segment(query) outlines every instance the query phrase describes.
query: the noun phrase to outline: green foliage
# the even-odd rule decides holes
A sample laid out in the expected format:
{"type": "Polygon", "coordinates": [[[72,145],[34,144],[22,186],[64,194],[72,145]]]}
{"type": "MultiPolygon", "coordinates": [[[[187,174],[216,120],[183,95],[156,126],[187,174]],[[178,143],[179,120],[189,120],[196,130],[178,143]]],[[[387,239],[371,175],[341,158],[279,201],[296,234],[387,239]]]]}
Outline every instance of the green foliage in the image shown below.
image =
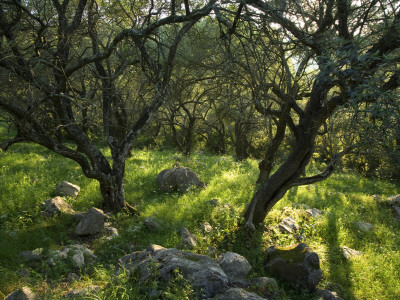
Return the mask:
{"type": "MultiPolygon", "coordinates": [[[[83,211],[99,203],[100,194],[96,183],[81,176],[77,165],[54,155],[33,144],[22,144],[11,147],[9,151],[0,153],[1,181],[0,207],[1,211],[0,248],[0,290],[4,295],[23,285],[31,286],[43,299],[57,299],[73,288],[79,288],[95,284],[101,286],[100,290],[87,295],[89,299],[140,299],[153,294],[155,299],[195,299],[195,292],[190,285],[179,273],[166,285],[159,283],[155,274],[149,282],[138,284],[138,274],[122,274],[114,277],[115,265],[120,257],[128,253],[142,250],[152,243],[168,247],[177,247],[180,241],[179,228],[186,227],[197,237],[198,245],[193,251],[202,254],[207,254],[214,258],[225,251],[233,251],[245,256],[253,267],[250,276],[268,276],[263,270],[264,252],[271,245],[287,246],[301,241],[308,245],[320,255],[323,278],[320,287],[335,290],[344,299],[395,299],[398,295],[400,260],[398,250],[400,246],[400,226],[393,217],[384,199],[389,196],[400,192],[400,187],[384,181],[367,179],[355,173],[341,173],[315,185],[291,189],[285,197],[268,216],[264,230],[257,231],[252,237],[238,225],[242,222],[241,214],[256,188],[254,184],[257,174],[257,162],[251,159],[238,163],[231,157],[218,157],[206,154],[200,154],[184,157],[170,151],[157,151],[137,150],[127,162],[125,184],[126,199],[141,212],[140,217],[134,217],[121,212],[113,214],[112,225],[118,229],[120,235],[111,241],[101,237],[86,242],[99,258],[92,267],[82,271],[81,280],[67,285],[63,281],[72,269],[65,264],[51,270],[45,261],[41,263],[25,262],[16,255],[21,251],[43,248],[44,254],[71,244],[84,241],[74,237],[73,232],[76,222],[67,215],[44,220],[40,214],[40,203],[51,196],[58,183],[65,179],[81,186],[81,193],[77,199],[66,199],[76,211],[83,211]],[[162,169],[171,168],[176,161],[193,169],[207,185],[204,189],[193,189],[186,193],[161,193],[157,188],[155,178],[162,169]],[[301,227],[296,234],[284,234],[275,227],[285,216],[293,216],[301,227]],[[143,224],[143,218],[153,215],[162,225],[161,232],[150,232],[143,224]],[[364,252],[360,257],[345,261],[340,252],[342,245],[364,252]],[[303,204],[330,212],[319,219],[313,219],[305,213],[303,204]],[[360,232],[355,223],[359,221],[372,223],[375,228],[370,232],[360,232]],[[209,222],[214,229],[207,235],[201,231],[202,222],[209,222]],[[212,206],[206,201],[218,198],[219,206],[212,206]],[[29,270],[30,276],[23,276],[20,271],[25,268],[29,270]],[[32,183],[33,178],[39,178],[38,182],[32,183]]],[[[290,299],[311,299],[316,296],[305,291],[300,294],[286,285],[282,285],[290,299]]],[[[275,299],[285,299],[283,292],[274,291],[275,299]]],[[[316,169],[309,169],[307,173],[316,173],[316,169]]]]}

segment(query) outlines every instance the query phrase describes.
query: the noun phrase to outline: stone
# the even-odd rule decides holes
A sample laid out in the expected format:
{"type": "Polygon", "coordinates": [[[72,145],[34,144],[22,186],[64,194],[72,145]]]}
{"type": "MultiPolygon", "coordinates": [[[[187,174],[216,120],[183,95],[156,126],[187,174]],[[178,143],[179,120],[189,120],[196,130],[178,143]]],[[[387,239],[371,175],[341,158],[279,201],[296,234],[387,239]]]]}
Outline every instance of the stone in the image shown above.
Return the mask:
{"type": "Polygon", "coordinates": [[[86,213],[84,212],[80,212],[72,214],[72,217],[78,221],[80,221],[85,217],[86,213]]]}
{"type": "Polygon", "coordinates": [[[91,235],[96,234],[103,231],[104,227],[105,217],[103,211],[94,207],[91,207],[77,225],[75,230],[75,234],[79,236],[91,235]]]}
{"type": "Polygon", "coordinates": [[[313,209],[306,209],[305,211],[307,215],[313,218],[320,218],[328,212],[321,210],[320,210],[316,208],[311,208],[313,209]]]}
{"type": "Polygon", "coordinates": [[[242,282],[252,268],[245,257],[233,252],[226,252],[218,257],[217,261],[218,261],[219,265],[228,277],[231,283],[242,282]]]}
{"type": "Polygon", "coordinates": [[[373,229],[373,225],[369,223],[361,222],[363,221],[358,221],[356,224],[359,229],[364,232],[365,232],[369,231],[373,229]]]}
{"type": "Polygon", "coordinates": [[[74,214],[75,212],[69,204],[61,197],[58,196],[51,199],[48,199],[43,202],[43,209],[45,214],[48,214],[48,216],[61,215],[62,213],[69,214],[74,214]]]}
{"type": "Polygon", "coordinates": [[[32,261],[36,261],[41,260],[41,256],[39,252],[38,251],[34,251],[26,250],[27,251],[23,251],[18,254],[21,257],[26,261],[28,262],[32,261]]]}
{"type": "Polygon", "coordinates": [[[81,268],[86,266],[98,258],[85,246],[79,244],[75,244],[64,247],[62,250],[57,250],[50,253],[50,257],[48,261],[48,264],[53,267],[57,265],[58,262],[62,261],[68,264],[72,264],[72,266],[81,268]]]}
{"type": "Polygon", "coordinates": [[[223,293],[211,298],[213,300],[268,300],[265,298],[263,298],[255,293],[249,292],[241,288],[230,288],[223,293]]]}
{"type": "Polygon", "coordinates": [[[80,187],[71,183],[67,182],[68,181],[63,181],[57,186],[56,190],[56,194],[60,196],[66,196],[73,197],[77,197],[80,191],[80,187]]]}
{"type": "Polygon", "coordinates": [[[346,247],[341,247],[341,250],[344,257],[348,260],[354,257],[356,257],[362,255],[362,253],[363,252],[359,251],[346,247]]]}
{"type": "Polygon", "coordinates": [[[180,233],[182,238],[181,247],[191,249],[197,246],[197,244],[196,237],[192,234],[191,234],[187,228],[183,227],[180,229],[180,233]]]}
{"type": "Polygon", "coordinates": [[[100,287],[98,286],[89,286],[89,287],[78,289],[72,290],[66,295],[64,296],[67,298],[80,298],[85,297],[89,294],[94,292],[100,290],[100,287]]]}
{"type": "Polygon", "coordinates": [[[207,204],[211,206],[216,207],[220,205],[220,201],[217,199],[214,199],[206,201],[207,204]]]}
{"type": "Polygon", "coordinates": [[[226,274],[220,267],[217,262],[206,256],[178,250],[174,248],[167,249],[157,245],[150,245],[147,249],[141,252],[135,252],[119,259],[120,265],[118,271],[123,272],[139,274],[139,281],[142,282],[152,279],[158,280],[162,282],[168,282],[173,279],[174,274],[174,270],[178,269],[183,278],[189,281],[196,290],[202,293],[202,299],[212,297],[222,292],[227,288],[229,280],[226,274]],[[154,271],[149,270],[151,265],[154,271]]]}
{"type": "Polygon", "coordinates": [[[392,196],[388,198],[389,202],[390,205],[395,206],[400,206],[400,194],[398,195],[392,196]]]}
{"type": "Polygon", "coordinates": [[[157,177],[157,184],[160,190],[164,192],[171,192],[176,191],[181,192],[185,192],[191,187],[203,187],[206,185],[201,181],[196,173],[187,167],[182,167],[178,166],[171,169],[166,169],[160,172],[157,177]]]}
{"type": "Polygon", "coordinates": [[[76,281],[79,281],[79,276],[77,274],[70,272],[72,273],[69,273],[66,279],[67,282],[72,283],[76,281]]]}
{"type": "Polygon", "coordinates": [[[145,217],[144,223],[145,227],[151,231],[159,231],[163,228],[162,227],[159,221],[158,221],[153,217],[147,217],[146,219],[145,217]]]}
{"type": "Polygon", "coordinates": [[[208,222],[204,222],[201,226],[203,233],[208,233],[212,231],[213,229],[213,228],[208,222]]]}
{"type": "Polygon", "coordinates": [[[318,254],[302,243],[286,247],[271,246],[267,251],[267,257],[265,269],[266,271],[276,275],[280,279],[291,284],[295,287],[305,288],[309,290],[314,291],[322,278],[322,273],[320,266],[318,254]]]}
{"type": "Polygon", "coordinates": [[[291,217],[287,217],[283,219],[281,223],[278,224],[278,227],[282,232],[287,233],[295,233],[298,229],[299,227],[296,221],[291,217]]]}
{"type": "Polygon", "coordinates": [[[276,290],[279,288],[278,285],[277,281],[273,278],[267,277],[259,277],[255,278],[252,278],[247,280],[247,283],[250,285],[261,286],[266,287],[270,290],[276,290]]]}
{"type": "Polygon", "coordinates": [[[5,297],[4,300],[31,300],[35,299],[36,296],[35,295],[30,288],[26,287],[22,287],[22,288],[16,290],[10,294],[5,297]]]}
{"type": "Polygon", "coordinates": [[[394,215],[395,218],[400,221],[400,206],[393,206],[392,208],[394,215]]]}
{"type": "Polygon", "coordinates": [[[342,300],[337,294],[336,292],[332,292],[328,290],[325,289],[323,290],[318,291],[318,294],[320,298],[317,299],[319,300],[342,300]]]}
{"type": "Polygon", "coordinates": [[[105,227],[104,230],[105,234],[106,234],[108,239],[112,239],[116,237],[118,237],[119,233],[118,235],[118,230],[116,228],[112,227],[105,227]]]}

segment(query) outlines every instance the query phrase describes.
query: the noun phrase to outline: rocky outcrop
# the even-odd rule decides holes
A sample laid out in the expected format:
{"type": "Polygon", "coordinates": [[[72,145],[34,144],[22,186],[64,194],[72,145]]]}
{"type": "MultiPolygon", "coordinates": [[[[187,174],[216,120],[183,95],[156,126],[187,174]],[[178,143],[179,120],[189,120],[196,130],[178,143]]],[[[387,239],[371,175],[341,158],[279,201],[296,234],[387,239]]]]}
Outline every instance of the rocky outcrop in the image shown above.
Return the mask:
{"type": "Polygon", "coordinates": [[[246,258],[236,253],[230,252],[226,252],[218,257],[218,263],[229,279],[231,284],[243,282],[245,278],[251,269],[251,265],[248,262],[246,258]]]}
{"type": "Polygon", "coordinates": [[[272,246],[267,251],[267,256],[265,269],[266,271],[276,275],[281,280],[289,283],[296,287],[297,286],[313,291],[321,280],[322,276],[322,272],[320,266],[318,254],[314,252],[303,243],[287,247],[272,246]]]}
{"type": "Polygon", "coordinates": [[[157,184],[160,190],[164,192],[169,192],[176,191],[183,192],[187,191],[191,187],[204,187],[205,183],[201,181],[196,173],[190,169],[186,167],[180,167],[179,165],[175,165],[175,167],[171,169],[166,169],[160,172],[157,177],[157,184]]]}
{"type": "Polygon", "coordinates": [[[213,300],[268,300],[265,298],[261,297],[255,293],[249,292],[241,288],[229,288],[223,293],[211,298],[213,300]]]}
{"type": "Polygon", "coordinates": [[[5,297],[4,300],[34,300],[36,296],[35,295],[28,287],[23,287],[17,290],[16,290],[10,294],[5,297]]]}
{"type": "Polygon", "coordinates": [[[42,204],[43,210],[43,214],[48,217],[51,217],[55,215],[61,215],[62,213],[69,214],[74,214],[75,212],[69,204],[61,197],[58,196],[51,199],[49,199],[45,200],[42,204]]]}
{"type": "Polygon", "coordinates": [[[63,181],[57,186],[56,191],[55,190],[56,195],[62,196],[77,197],[80,191],[80,187],[71,183],[67,182],[68,181],[63,181]]]}
{"type": "Polygon", "coordinates": [[[102,210],[92,207],[83,215],[80,221],[76,227],[75,232],[78,236],[92,235],[103,231],[105,222],[105,216],[102,210]]]}
{"type": "Polygon", "coordinates": [[[139,280],[143,282],[155,276],[158,281],[165,282],[170,281],[174,275],[174,270],[178,269],[184,278],[191,282],[194,288],[198,291],[203,293],[202,297],[212,297],[224,291],[228,287],[229,280],[226,274],[214,260],[207,256],[195,254],[178,250],[174,248],[169,249],[156,245],[152,245],[142,252],[136,252],[125,256],[120,259],[120,269],[123,269],[129,273],[135,272],[140,275],[139,280]],[[156,266],[157,272],[151,271],[151,266],[156,266]]]}
{"type": "Polygon", "coordinates": [[[83,245],[78,244],[68,245],[70,246],[65,247],[61,250],[52,251],[48,260],[48,264],[54,267],[60,262],[62,262],[72,266],[81,268],[87,266],[98,258],[88,248],[83,245]]]}

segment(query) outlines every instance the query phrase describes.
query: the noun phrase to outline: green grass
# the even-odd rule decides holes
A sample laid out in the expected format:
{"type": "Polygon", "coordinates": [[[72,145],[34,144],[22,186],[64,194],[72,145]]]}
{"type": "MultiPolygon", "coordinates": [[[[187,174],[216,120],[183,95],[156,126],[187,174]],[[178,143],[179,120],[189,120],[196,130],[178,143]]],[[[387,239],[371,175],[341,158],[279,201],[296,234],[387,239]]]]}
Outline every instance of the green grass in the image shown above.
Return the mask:
{"type": "MultiPolygon", "coordinates": [[[[99,207],[101,198],[97,182],[84,177],[77,164],[32,144],[19,144],[10,148],[8,152],[0,152],[0,291],[5,295],[24,285],[30,286],[44,299],[59,299],[71,289],[96,284],[103,288],[92,295],[94,299],[141,299],[153,289],[162,289],[164,299],[185,299],[194,295],[188,283],[177,274],[176,279],[167,286],[160,287],[155,280],[141,287],[128,275],[111,280],[118,258],[133,251],[142,250],[152,243],[167,247],[177,247],[180,241],[179,230],[183,225],[198,237],[198,246],[192,251],[206,255],[210,246],[215,247],[216,255],[228,251],[235,251],[245,256],[253,267],[251,276],[268,276],[263,269],[264,251],[273,244],[284,246],[303,241],[320,255],[323,278],[319,287],[336,291],[344,299],[400,299],[400,225],[393,217],[389,208],[384,200],[389,196],[400,193],[400,187],[392,183],[374,179],[366,179],[355,173],[337,173],[326,181],[307,187],[300,187],[290,190],[267,217],[265,230],[257,232],[250,238],[238,228],[240,216],[255,190],[255,181],[257,177],[257,162],[251,159],[238,163],[228,156],[221,160],[212,155],[196,154],[189,158],[179,157],[180,164],[192,168],[208,186],[203,189],[194,189],[186,193],[161,193],[157,188],[155,178],[161,170],[172,167],[178,154],[171,151],[155,151],[135,150],[133,156],[127,160],[125,184],[126,200],[141,212],[139,218],[122,213],[114,214],[113,225],[119,230],[120,236],[111,241],[102,238],[86,242],[100,259],[83,274],[83,279],[72,284],[63,282],[68,268],[50,271],[45,263],[37,265],[23,262],[17,255],[20,251],[43,248],[49,251],[78,241],[73,238],[74,220],[66,216],[50,219],[43,219],[40,214],[40,203],[52,196],[55,188],[63,179],[81,186],[81,192],[77,199],[66,199],[76,211],[83,211],[93,206],[99,207]],[[302,237],[284,234],[276,230],[276,226],[284,217],[290,215],[299,222],[302,237]],[[330,212],[325,217],[315,220],[308,218],[301,208],[301,203],[330,212]],[[156,233],[146,230],[142,221],[149,216],[154,216],[162,223],[163,229],[156,233]],[[361,256],[346,262],[339,251],[342,245],[364,252],[361,256]],[[371,232],[361,232],[356,226],[357,220],[371,223],[375,226],[371,232]],[[201,232],[200,225],[207,220],[215,229],[205,237],[201,232]],[[206,201],[218,198],[222,205],[215,207],[209,206],[206,201]],[[25,277],[19,273],[22,268],[30,269],[30,275],[25,277]]],[[[313,299],[317,295],[296,291],[280,282],[289,299],[313,299]]]]}

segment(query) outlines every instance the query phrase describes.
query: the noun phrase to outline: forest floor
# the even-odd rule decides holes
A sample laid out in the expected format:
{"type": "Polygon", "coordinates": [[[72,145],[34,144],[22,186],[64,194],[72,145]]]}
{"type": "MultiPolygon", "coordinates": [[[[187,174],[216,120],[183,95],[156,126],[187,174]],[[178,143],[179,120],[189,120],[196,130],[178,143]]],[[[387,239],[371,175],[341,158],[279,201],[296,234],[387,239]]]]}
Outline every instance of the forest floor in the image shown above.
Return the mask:
{"type": "MultiPolygon", "coordinates": [[[[19,287],[28,286],[44,299],[60,299],[70,290],[95,284],[102,288],[89,295],[89,299],[145,299],[147,291],[158,283],[152,282],[150,286],[138,285],[134,278],[122,278],[111,281],[118,259],[134,250],[141,250],[154,243],[167,248],[176,247],[180,243],[179,229],[184,226],[197,237],[198,243],[192,252],[206,255],[210,246],[217,248],[214,256],[231,250],[246,257],[253,267],[250,276],[269,276],[262,267],[266,249],[273,244],[283,246],[301,242],[305,243],[319,254],[323,278],[318,287],[335,291],[343,299],[400,299],[400,223],[394,218],[386,198],[400,193],[400,186],[383,180],[365,178],[353,172],[344,170],[325,181],[314,185],[291,189],[267,217],[264,230],[257,231],[251,238],[244,237],[237,229],[244,209],[256,189],[255,182],[258,174],[257,161],[252,158],[238,163],[230,156],[219,157],[202,153],[184,157],[172,151],[134,150],[126,165],[125,190],[127,201],[138,209],[140,216],[117,213],[113,215],[113,226],[119,230],[119,236],[111,240],[101,237],[88,241],[81,240],[73,234],[75,221],[71,217],[63,216],[46,219],[42,217],[40,204],[45,200],[51,198],[57,185],[64,180],[80,186],[82,190],[77,198],[65,198],[75,211],[85,211],[91,207],[100,207],[101,198],[97,182],[84,177],[78,165],[39,146],[31,144],[19,144],[0,154],[0,299],[19,287]],[[86,243],[99,259],[89,268],[83,271],[80,280],[72,283],[65,283],[66,274],[74,271],[67,265],[52,270],[44,263],[37,265],[26,263],[18,255],[21,251],[41,248],[47,251],[60,249],[64,246],[78,243],[86,243]],[[164,169],[171,168],[176,161],[195,171],[207,186],[202,189],[193,189],[186,193],[161,193],[156,186],[156,175],[164,169]],[[277,225],[285,216],[291,216],[297,220],[300,228],[297,234],[284,234],[275,229],[277,225]],[[143,224],[143,220],[151,215],[164,225],[159,232],[151,232],[143,224]],[[322,218],[313,219],[305,214],[302,204],[330,212],[322,218]],[[361,251],[362,255],[346,260],[339,249],[344,246],[361,251]],[[230,209],[223,209],[206,204],[210,199],[218,199],[221,205],[230,203],[230,209]],[[367,232],[360,230],[356,225],[359,220],[373,225],[373,229],[367,232]],[[206,236],[202,233],[200,225],[208,221],[214,229],[206,236]]],[[[191,286],[176,280],[168,286],[160,297],[164,299],[190,299],[191,286]]],[[[275,299],[316,299],[316,294],[296,290],[278,280],[281,291],[275,299]]],[[[318,168],[314,166],[307,169],[309,174],[316,173],[318,168]]]]}

